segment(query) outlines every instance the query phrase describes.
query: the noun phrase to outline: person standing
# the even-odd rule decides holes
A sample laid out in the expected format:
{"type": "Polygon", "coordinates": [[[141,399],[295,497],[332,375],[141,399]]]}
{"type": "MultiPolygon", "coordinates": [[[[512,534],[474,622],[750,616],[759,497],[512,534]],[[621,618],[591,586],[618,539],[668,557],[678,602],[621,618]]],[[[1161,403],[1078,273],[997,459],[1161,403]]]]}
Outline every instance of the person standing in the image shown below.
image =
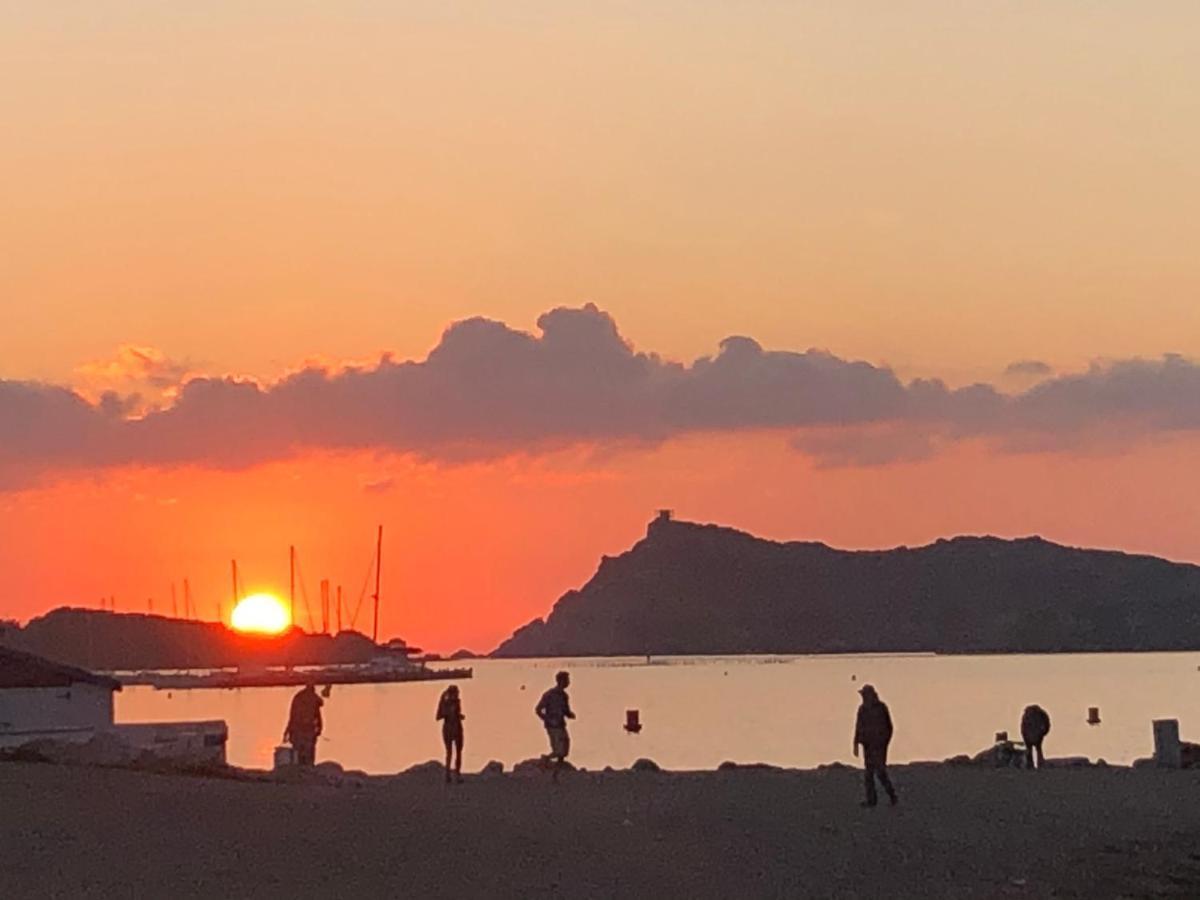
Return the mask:
{"type": "Polygon", "coordinates": [[[1050,719],[1047,712],[1038,705],[1034,704],[1026,707],[1023,712],[1020,725],[1022,740],[1025,745],[1026,759],[1026,768],[1030,769],[1043,767],[1045,763],[1042,744],[1051,727],[1050,719]]]}
{"type": "Polygon", "coordinates": [[[291,704],[288,722],[284,734],[284,741],[290,743],[294,750],[297,765],[312,766],[315,762],[315,746],[323,727],[321,712],[323,701],[318,695],[313,684],[308,682],[294,697],[291,704]]]}
{"type": "Polygon", "coordinates": [[[569,699],[566,689],[571,682],[568,672],[561,671],[556,674],[556,685],[544,693],[535,708],[535,713],[541,720],[546,730],[550,746],[550,753],[542,758],[555,761],[552,778],[557,781],[560,769],[569,754],[570,742],[566,721],[576,717],[570,707],[569,699]]]}
{"type": "Polygon", "coordinates": [[[451,783],[451,759],[454,754],[454,778],[457,783],[462,783],[461,768],[464,739],[463,714],[459,689],[457,685],[447,686],[440,698],[435,719],[442,721],[442,736],[445,749],[445,783],[451,783]]]}
{"type": "Polygon", "coordinates": [[[887,752],[893,733],[893,725],[887,705],[880,700],[874,687],[868,684],[859,689],[862,701],[857,713],[853,752],[858,758],[860,745],[863,749],[864,777],[866,796],[863,807],[875,807],[878,800],[875,782],[877,778],[886,792],[893,806],[899,801],[887,771],[887,752]]]}

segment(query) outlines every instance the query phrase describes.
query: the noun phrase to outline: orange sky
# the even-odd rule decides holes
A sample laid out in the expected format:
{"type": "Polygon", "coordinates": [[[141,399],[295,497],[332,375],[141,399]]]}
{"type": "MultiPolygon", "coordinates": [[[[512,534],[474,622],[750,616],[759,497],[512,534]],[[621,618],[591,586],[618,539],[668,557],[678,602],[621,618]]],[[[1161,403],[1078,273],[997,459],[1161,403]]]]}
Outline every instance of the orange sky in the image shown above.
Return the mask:
{"type": "MultiPolygon", "coordinates": [[[[230,557],[238,556],[247,589],[287,592],[287,542],[296,542],[306,592],[315,602],[321,577],[344,585],[348,601],[358,602],[371,559],[376,522],[385,524],[382,630],[436,650],[490,649],[517,626],[545,613],[558,595],[591,577],[602,553],[618,554],[640,538],[657,504],[673,504],[681,517],[727,523],[778,539],[819,539],[844,548],[915,545],[956,533],[1035,534],[1078,545],[1116,547],[1200,563],[1200,489],[1193,474],[1200,440],[1169,441],[1115,458],[1048,455],[1000,456],[966,444],[931,461],[864,469],[815,470],[774,434],[679,440],[653,451],[607,456],[568,452],[532,460],[445,467],[371,455],[328,457],[230,473],[127,471],[95,481],[72,480],[54,488],[0,498],[0,570],[6,573],[1,609],[23,619],[59,602],[94,603],[100,594],[116,594],[118,610],[144,611],[152,595],[160,612],[169,608],[170,581],[189,577],[203,617],[214,618],[217,601],[228,607],[230,557]],[[395,484],[381,493],[363,489],[390,480],[395,484]]],[[[369,600],[364,602],[359,628],[369,622],[369,600]]]]}
{"type": "MultiPolygon", "coordinates": [[[[34,379],[93,391],[97,366],[126,345],[154,348],[184,372],[275,379],[307,360],[423,359],[450,322],[481,314],[527,331],[548,308],[596,301],[637,347],[688,363],[729,334],[748,334],[770,349],[821,347],[916,376],[1025,388],[1002,374],[1013,360],[1041,360],[1057,371],[1081,371],[1091,360],[1200,354],[1200,262],[1194,246],[1200,195],[1200,7],[1188,0],[1143,4],[880,2],[833,4],[690,2],[335,3],[215,2],[191,6],[120,0],[103,4],[25,4],[0,11],[0,156],[5,214],[0,219],[0,379],[34,379]]],[[[738,431],[637,448],[601,445],[462,465],[365,452],[305,455],[230,474],[199,467],[54,473],[48,485],[0,486],[0,615],[20,616],[113,592],[129,609],[168,595],[170,578],[189,574],[209,603],[223,595],[228,557],[237,553],[249,576],[280,587],[288,540],[298,543],[310,578],[361,579],[377,520],[389,528],[387,627],[435,648],[487,647],[589,576],[600,553],[624,549],[658,505],[778,537],[814,537],[850,547],[915,542],[958,531],[1026,532],[1200,560],[1200,533],[1188,464],[1194,433],[1161,434],[1128,448],[1011,456],[986,443],[961,443],[926,461],[828,469],[787,448],[787,434],[738,431]],[[391,490],[365,494],[362,484],[385,480],[391,490]]]]}

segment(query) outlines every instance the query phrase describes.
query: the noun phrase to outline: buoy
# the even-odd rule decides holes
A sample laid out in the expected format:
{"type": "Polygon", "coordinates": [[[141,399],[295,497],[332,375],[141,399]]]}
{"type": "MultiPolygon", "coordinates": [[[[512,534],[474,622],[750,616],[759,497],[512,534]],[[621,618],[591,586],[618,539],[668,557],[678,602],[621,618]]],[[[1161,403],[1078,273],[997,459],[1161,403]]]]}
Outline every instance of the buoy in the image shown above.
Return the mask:
{"type": "Polygon", "coordinates": [[[1007,731],[999,731],[995,733],[995,743],[999,744],[1002,743],[1007,743],[1009,739],[1007,731]]]}
{"type": "Polygon", "coordinates": [[[1097,725],[1101,723],[1099,708],[1097,707],[1089,707],[1088,712],[1087,723],[1090,725],[1097,725]]]}
{"type": "Polygon", "coordinates": [[[625,730],[630,733],[639,733],[642,728],[640,721],[640,714],[638,709],[628,709],[626,712],[626,720],[624,726],[625,730]]]}

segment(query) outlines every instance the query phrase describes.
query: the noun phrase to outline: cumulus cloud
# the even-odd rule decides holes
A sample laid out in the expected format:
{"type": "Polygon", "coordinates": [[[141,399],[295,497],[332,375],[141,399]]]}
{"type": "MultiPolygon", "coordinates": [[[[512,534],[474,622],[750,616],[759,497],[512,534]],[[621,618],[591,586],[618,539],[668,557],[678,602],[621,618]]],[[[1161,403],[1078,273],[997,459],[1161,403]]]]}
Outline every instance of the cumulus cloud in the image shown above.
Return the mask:
{"type": "MultiPolygon", "coordinates": [[[[557,308],[540,317],[535,335],[481,317],[454,323],[424,361],[399,361],[387,356],[372,364],[333,369],[311,364],[269,385],[235,378],[187,377],[163,406],[135,411],[120,392],[109,391],[93,399],[71,389],[32,382],[0,381],[0,487],[26,484],[40,472],[126,465],[243,467],[309,450],[373,449],[444,460],[493,458],[520,451],[530,453],[573,445],[612,446],[662,441],[675,435],[765,429],[788,432],[793,447],[824,465],[868,465],[925,458],[947,442],[973,437],[994,440],[999,447],[1056,447],[1119,421],[1124,436],[1200,428],[1200,365],[1178,356],[1097,364],[1082,373],[1046,378],[1020,394],[1008,394],[984,383],[955,389],[934,378],[902,382],[890,369],[816,350],[767,350],[751,337],[729,337],[715,353],[686,365],[633,349],[607,314],[590,305],[577,309],[557,308]]],[[[179,367],[146,357],[146,373],[169,384],[179,367]]]]}
{"type": "Polygon", "coordinates": [[[192,365],[171,358],[157,348],[133,345],[122,345],[111,358],[88,361],[76,369],[76,388],[82,396],[94,402],[105,402],[127,416],[144,413],[172,402],[177,395],[180,387],[192,372],[192,365]]]}

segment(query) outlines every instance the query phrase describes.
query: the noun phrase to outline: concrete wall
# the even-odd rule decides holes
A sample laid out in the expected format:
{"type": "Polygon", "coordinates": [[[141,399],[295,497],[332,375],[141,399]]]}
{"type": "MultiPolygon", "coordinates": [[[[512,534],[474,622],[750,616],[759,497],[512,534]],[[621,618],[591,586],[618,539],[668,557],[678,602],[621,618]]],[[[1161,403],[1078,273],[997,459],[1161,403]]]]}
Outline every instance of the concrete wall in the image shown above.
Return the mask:
{"type": "Polygon", "coordinates": [[[223,720],[163,723],[122,723],[114,726],[114,733],[123,742],[133,748],[150,752],[159,758],[181,762],[225,764],[226,760],[226,747],[228,739],[228,726],[223,720]]]}
{"type": "Polygon", "coordinates": [[[41,737],[86,741],[98,730],[109,728],[113,725],[113,692],[109,688],[79,682],[69,687],[55,688],[0,688],[0,746],[16,746],[41,737]]]}

